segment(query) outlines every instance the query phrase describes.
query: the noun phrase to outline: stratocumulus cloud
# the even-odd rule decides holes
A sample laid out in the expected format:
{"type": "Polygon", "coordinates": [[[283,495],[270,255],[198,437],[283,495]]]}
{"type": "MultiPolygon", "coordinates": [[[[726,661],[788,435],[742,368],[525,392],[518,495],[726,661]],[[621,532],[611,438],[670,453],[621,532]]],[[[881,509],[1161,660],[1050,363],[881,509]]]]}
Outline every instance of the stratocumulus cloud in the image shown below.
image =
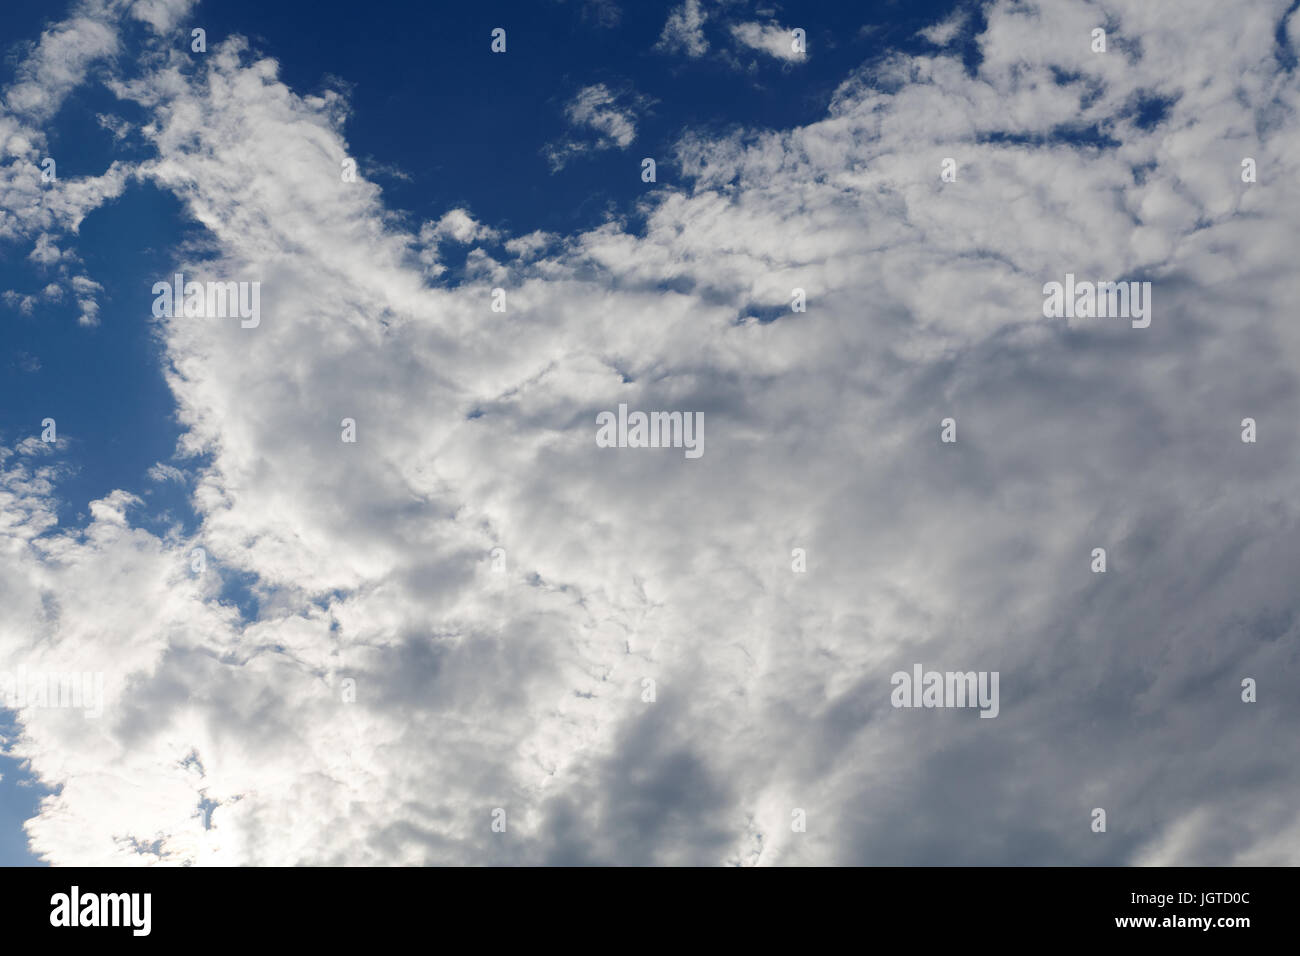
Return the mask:
{"type": "MultiPolygon", "coordinates": [[[[202,60],[160,42],[134,71],[90,75],[136,21],[174,31],[189,3],[86,4],[36,46],[5,98],[1,236],[18,253],[65,248],[86,216],[137,180],[179,202],[205,239],[176,249],[172,271],[200,281],[260,283],[257,327],[166,312],[154,320],[198,520],[195,530],[145,528],[126,489],[89,503],[85,527],[60,526],[61,492],[77,446],[12,440],[0,452],[0,651],[34,670],[105,674],[100,719],[28,707],[10,749],[54,792],[27,826],[33,851],[53,863],[362,864],[421,863],[1295,863],[1300,857],[1297,671],[1296,328],[1300,110],[1286,0],[1231,7],[1209,0],[984,4],[976,67],[944,49],[878,57],[842,80],[820,120],[786,129],[682,128],[668,157],[679,176],[647,185],[638,223],[619,216],[563,236],[520,236],[455,204],[413,227],[363,174],[347,180],[346,93],[293,90],[249,39],[213,38],[202,60]],[[37,121],[73,88],[102,81],[137,113],[148,154],[40,193],[37,121]],[[598,447],[595,416],[624,405],[707,416],[707,455],[598,447]],[[1151,284],[1151,323],[1045,316],[1043,287],[1066,276],[1151,284]],[[938,673],[998,674],[996,720],[963,709],[891,706],[891,676],[921,663],[938,673]],[[465,266],[445,279],[439,244],[465,251],[465,266]],[[222,596],[230,579],[258,598],[253,612],[222,596]],[[1092,807],[1110,808],[1106,840],[1087,826],[1092,807]],[[1259,679],[1258,703],[1242,703],[1241,679],[1259,679]],[[1099,24],[1112,34],[1108,53],[1090,48],[1099,24]],[[1258,421],[1258,441],[1241,441],[1244,418],[1258,421]],[[509,840],[490,826],[502,808],[509,840]]],[[[633,143],[637,126],[608,87],[584,86],[565,110],[611,151],[633,143]]],[[[788,61],[790,30],[747,20],[729,29],[737,43],[788,61]]],[[[694,57],[705,50],[698,4],[681,5],[663,39],[694,57]]],[[[93,306],[100,277],[58,279],[93,306]]],[[[959,28],[943,20],[929,38],[947,45],[959,28]]]]}

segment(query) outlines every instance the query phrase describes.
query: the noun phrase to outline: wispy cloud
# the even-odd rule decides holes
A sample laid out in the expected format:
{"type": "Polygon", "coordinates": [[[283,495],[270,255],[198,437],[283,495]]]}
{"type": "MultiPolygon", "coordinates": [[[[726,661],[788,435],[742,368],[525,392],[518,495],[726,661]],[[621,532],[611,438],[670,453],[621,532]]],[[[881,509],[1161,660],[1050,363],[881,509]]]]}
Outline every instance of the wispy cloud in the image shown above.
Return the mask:
{"type": "Polygon", "coordinates": [[[686,0],[671,11],[665,24],[656,48],[664,52],[673,53],[682,53],[690,57],[701,57],[709,50],[709,44],[703,33],[703,25],[707,17],[700,0],[686,0]]]}
{"type": "Polygon", "coordinates": [[[941,47],[949,44],[956,38],[969,21],[970,17],[969,11],[964,9],[958,9],[944,19],[919,31],[917,35],[931,43],[941,47]]]}
{"type": "Polygon", "coordinates": [[[774,22],[763,23],[751,21],[732,25],[730,29],[733,39],[741,46],[789,63],[805,61],[807,55],[806,46],[800,44],[795,37],[793,29],[784,27],[774,22]]]}
{"type": "Polygon", "coordinates": [[[601,83],[584,87],[565,105],[564,114],[574,134],[545,148],[545,154],[553,171],[558,171],[573,158],[582,154],[612,149],[625,149],[636,139],[638,114],[648,105],[646,100],[633,93],[612,91],[607,85],[601,83]]]}

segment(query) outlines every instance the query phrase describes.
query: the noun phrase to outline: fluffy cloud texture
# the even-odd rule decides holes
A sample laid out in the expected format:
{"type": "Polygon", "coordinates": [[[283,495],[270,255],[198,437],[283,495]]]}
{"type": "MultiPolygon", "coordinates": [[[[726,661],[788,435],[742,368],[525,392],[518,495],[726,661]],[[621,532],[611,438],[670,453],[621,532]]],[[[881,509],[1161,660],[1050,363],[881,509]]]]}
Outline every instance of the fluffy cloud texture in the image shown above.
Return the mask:
{"type": "MultiPolygon", "coordinates": [[[[341,182],[343,97],[288,89],[272,60],[237,38],[212,46],[203,62],[161,51],[141,73],[107,81],[148,113],[152,158],[126,171],[176,195],[210,241],[175,261],[188,278],[262,282],[262,321],[157,319],[184,439],[178,459],[200,520],[197,534],[152,534],[132,521],[140,502],[122,490],[94,503],[84,530],[58,527],[59,478],[76,449],[25,444],[0,456],[0,653],[33,668],[105,672],[105,716],[26,708],[12,749],[55,793],[28,826],[34,852],[55,863],[754,863],[1296,863],[1300,858],[1297,618],[1297,271],[1299,103],[1285,0],[1232,7],[1207,1],[988,3],[978,69],[942,53],[877,60],[843,81],[821,121],[784,131],[684,131],[634,230],[618,219],[577,235],[509,237],[455,209],[417,235],[397,224],[375,184],[341,182]],[[890,674],[919,662],[932,669],[1000,671],[1001,715],[890,707],[890,674]],[[1153,324],[1044,318],[1042,286],[1067,274],[1153,283],[1153,324]],[[596,447],[594,416],[625,401],[631,408],[703,411],[705,454],[596,447]],[[431,282],[429,247],[445,240],[470,246],[462,279],[431,282]],[[1092,53],[1089,34],[1106,24],[1111,51],[1092,53]],[[1107,808],[1108,833],[1090,832],[1091,808],[1107,808]],[[1244,677],[1259,680],[1259,703],[1240,701],[1244,677]],[[1258,419],[1259,442],[1240,441],[1242,418],[1258,419]],[[1108,549],[1107,574],[1089,571],[1094,547],[1108,549]],[[958,443],[939,442],[943,418],[957,420],[958,443]],[[1256,160],[1258,183],[1241,182],[1242,158],[1256,160]],[[340,442],[342,419],[356,420],[357,443],[340,442]],[[507,811],[507,833],[491,831],[493,809],[507,811]]],[[[30,211],[39,176],[21,143],[4,189],[7,242],[61,241],[108,190],[102,182],[63,182],[30,211]]],[[[126,7],[100,6],[51,31],[23,73],[76,84],[86,56],[113,48],[126,7]]],[[[10,143],[36,100],[22,82],[5,97],[10,143]]],[[[129,12],[165,28],[170,8],[153,1],[129,12]]]]}
{"type": "Polygon", "coordinates": [[[797,46],[793,38],[793,31],[776,23],[751,22],[737,23],[731,27],[732,36],[740,45],[778,59],[797,63],[805,58],[805,50],[797,46]]]}
{"type": "Polygon", "coordinates": [[[644,98],[629,92],[612,91],[604,82],[584,87],[565,106],[564,115],[574,134],[557,143],[549,145],[544,151],[553,171],[558,171],[572,158],[581,154],[612,149],[625,149],[636,139],[638,114],[649,104],[644,98]]]}
{"type": "MultiPolygon", "coordinates": [[[[79,299],[81,325],[96,325],[99,306],[94,294],[102,290],[91,278],[78,274],[79,260],[74,250],[57,248],[54,233],[76,233],[87,213],[123,193],[129,171],[124,164],[115,162],[100,175],[78,178],[54,189],[59,170],[48,153],[41,125],[54,116],[70,92],[85,81],[90,70],[120,50],[116,23],[131,6],[126,0],[81,0],[68,20],[48,28],[28,49],[0,103],[0,242],[35,240],[29,259],[42,267],[47,277],[59,279],[56,289],[68,288],[79,299]]],[[[153,10],[149,17],[164,27],[190,7],[193,0],[155,0],[138,6],[139,11],[153,10]]],[[[27,301],[31,296],[6,289],[6,300],[27,301]]]]}
{"type": "Polygon", "coordinates": [[[671,11],[665,24],[657,48],[665,52],[680,52],[691,57],[700,57],[708,51],[709,45],[702,28],[708,15],[699,0],[686,0],[671,11]]]}
{"type": "Polygon", "coordinates": [[[655,49],[663,53],[680,55],[693,59],[704,57],[712,48],[716,59],[739,71],[756,72],[758,65],[753,54],[791,64],[803,62],[807,56],[806,42],[801,38],[797,46],[793,27],[786,27],[770,18],[771,10],[761,5],[750,11],[753,5],[742,0],[686,0],[670,10],[655,49]],[[723,48],[714,50],[705,31],[706,22],[716,34],[723,48]],[[750,15],[764,16],[768,19],[743,19],[750,15]]]}

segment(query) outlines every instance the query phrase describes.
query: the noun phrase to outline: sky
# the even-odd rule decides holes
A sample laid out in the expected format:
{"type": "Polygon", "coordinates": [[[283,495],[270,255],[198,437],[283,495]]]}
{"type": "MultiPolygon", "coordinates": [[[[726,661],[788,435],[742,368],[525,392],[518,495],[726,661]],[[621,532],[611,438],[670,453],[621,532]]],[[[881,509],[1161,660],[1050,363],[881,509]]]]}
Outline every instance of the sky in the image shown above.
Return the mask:
{"type": "Polygon", "coordinates": [[[1300,331],[1294,250],[1300,235],[1300,2],[1195,0],[800,3],[584,0],[452,4],[63,0],[0,10],[0,576],[0,865],[1268,865],[1300,863],[1300,505],[1300,331]],[[699,448],[607,446],[598,423],[623,407],[698,421],[699,448]],[[898,705],[900,679],[921,672],[998,675],[996,707],[898,705]],[[256,315],[167,314],[154,287],[174,277],[258,291],[256,315]],[[1145,316],[1052,311],[1049,286],[1078,281],[1144,289],[1145,316]],[[4,695],[15,675],[88,675],[102,685],[99,709],[4,695]]]}

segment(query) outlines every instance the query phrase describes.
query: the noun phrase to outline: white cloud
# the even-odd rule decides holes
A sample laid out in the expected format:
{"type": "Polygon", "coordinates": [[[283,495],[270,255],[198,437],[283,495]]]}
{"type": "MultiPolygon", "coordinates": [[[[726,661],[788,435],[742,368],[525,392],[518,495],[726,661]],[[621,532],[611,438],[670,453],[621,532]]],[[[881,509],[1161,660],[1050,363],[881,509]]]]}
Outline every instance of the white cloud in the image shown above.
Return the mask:
{"type": "Polygon", "coordinates": [[[345,105],[337,95],[298,96],[239,41],[214,46],[197,77],[175,60],[117,89],[153,114],[145,178],[178,196],[209,235],[212,251],[178,256],[186,276],[262,281],[262,324],[160,320],[167,375],[195,462],[198,533],[158,537],[132,525],[135,498],[120,491],[94,503],[84,531],[56,526],[62,448],[39,458],[0,451],[0,648],[7,659],[109,675],[104,719],[27,708],[15,753],[58,792],[28,826],[35,850],[55,862],[368,863],[533,862],[1227,862],[1297,860],[1297,703],[1282,693],[1255,722],[1235,694],[1239,675],[1292,681],[1297,562],[1293,396],[1300,335],[1285,319],[1300,293],[1293,265],[1300,95],[1270,57],[1285,3],[1249,9],[1150,0],[1121,8],[1121,33],[1142,38],[1140,57],[1099,59],[1086,48],[1096,8],[1062,0],[1048,17],[1028,3],[992,3],[977,75],[947,56],[899,57],[845,79],[824,120],[791,130],[682,137],[682,187],[659,186],[636,234],[614,221],[578,235],[508,237],[502,253],[474,248],[463,282],[429,285],[420,258],[430,239],[476,242],[483,227],[454,209],[419,236],[404,232],[369,183],[338,184],[345,105]],[[1066,273],[1154,281],[1157,317],[1145,332],[1043,320],[1041,285],[1066,273]],[[993,722],[890,709],[889,674],[918,660],[945,669],[1002,670],[1002,714],[993,722]],[[705,412],[707,451],[700,460],[594,447],[595,413],[621,403],[705,412]],[[1129,106],[1150,91],[1173,97],[1166,122],[1143,130],[1129,106]],[[1070,123],[1103,125],[1119,146],[1100,150],[1052,133],[1070,123]],[[261,606],[247,619],[220,594],[243,575],[261,606]],[[1114,807],[1107,841],[1088,839],[1087,807],[1114,807]],[[1236,423],[1257,411],[1269,438],[1243,446],[1236,423]],[[1089,574],[1089,550],[1109,546],[1112,572],[1089,574]],[[956,415],[960,443],[939,445],[938,422],[956,415]],[[508,809],[509,841],[490,832],[492,808],[508,809]],[[1260,183],[1239,182],[1241,155],[1259,160],[1260,183]],[[219,803],[205,831],[196,812],[201,796],[219,803]],[[808,291],[808,313],[788,312],[793,287],[808,291]],[[793,547],[808,549],[809,573],[791,573],[793,547]],[[808,833],[790,832],[792,807],[808,810],[808,833]],[[341,418],[357,420],[357,444],[340,442],[341,418]],[[958,182],[939,181],[945,156],[958,159],[958,182]],[[488,307],[495,285],[507,288],[507,313],[488,307]],[[1056,83],[1051,67],[1081,73],[1088,82],[1056,83]],[[192,549],[202,546],[210,570],[191,573],[192,549]],[[966,795],[953,804],[954,753],[966,795]],[[657,702],[641,701],[643,679],[657,681],[657,702]],[[1225,796],[1222,779],[1259,781],[1225,796]]]}
{"type": "Polygon", "coordinates": [[[103,291],[103,286],[99,283],[84,275],[78,275],[71,278],[71,287],[76,296],[79,310],[79,324],[83,326],[95,326],[99,324],[98,314],[99,306],[97,298],[103,291]]]}
{"type": "Polygon", "coordinates": [[[57,263],[63,258],[64,253],[60,251],[49,234],[41,234],[37,239],[35,246],[28,256],[29,260],[44,266],[49,266],[57,263]]]}
{"type": "Polygon", "coordinates": [[[453,242],[462,245],[499,241],[501,233],[479,222],[466,210],[457,208],[446,212],[437,222],[427,222],[422,225],[418,239],[420,249],[418,257],[428,275],[437,276],[446,271],[439,257],[439,246],[445,242],[453,242]]]}
{"type": "Polygon", "coordinates": [[[946,46],[956,38],[969,20],[969,11],[962,9],[958,9],[944,19],[930,26],[919,31],[917,35],[938,46],[946,46]]]}
{"type": "Polygon", "coordinates": [[[553,170],[559,170],[574,156],[587,152],[627,148],[636,138],[637,113],[647,105],[644,99],[634,94],[615,92],[604,84],[595,84],[583,88],[564,106],[565,117],[578,134],[548,146],[545,152],[553,170]]]}
{"type": "Polygon", "coordinates": [[[8,307],[14,308],[26,315],[32,314],[37,301],[35,297],[31,295],[25,295],[12,290],[6,290],[2,296],[3,300],[8,307]]]}
{"type": "Polygon", "coordinates": [[[694,58],[702,56],[708,51],[709,45],[702,28],[708,16],[702,8],[700,0],[686,0],[674,8],[666,21],[656,48],[669,53],[680,52],[694,58]]]}
{"type": "Polygon", "coordinates": [[[196,4],[196,0],[134,0],[130,6],[131,17],[149,24],[155,33],[162,35],[176,28],[182,19],[189,14],[196,4]]]}
{"type": "Polygon", "coordinates": [[[91,65],[116,51],[118,44],[116,33],[106,20],[99,4],[85,3],[80,6],[84,15],[78,15],[45,31],[34,48],[19,66],[14,84],[5,92],[4,105],[8,111],[39,122],[52,116],[68,93],[83,81],[91,65]]]}
{"type": "Polygon", "coordinates": [[[478,222],[464,209],[454,209],[446,213],[435,223],[427,223],[422,229],[422,239],[437,241],[448,239],[462,244],[498,238],[498,232],[478,222]]]}
{"type": "Polygon", "coordinates": [[[130,133],[133,128],[131,124],[120,117],[104,114],[97,114],[96,119],[100,126],[109,131],[115,140],[124,140],[130,133]]]}
{"type": "Polygon", "coordinates": [[[796,41],[792,29],[781,26],[774,22],[762,23],[751,21],[734,24],[730,28],[734,40],[741,45],[748,48],[787,62],[803,62],[807,56],[805,50],[797,48],[796,41]]]}
{"type": "Polygon", "coordinates": [[[148,474],[150,480],[158,483],[173,482],[182,484],[186,483],[187,478],[184,472],[175,466],[160,462],[150,467],[148,474]]]}
{"type": "MultiPolygon", "coordinates": [[[[70,92],[85,80],[91,68],[118,50],[114,21],[124,4],[110,0],[82,0],[70,19],[46,30],[15,69],[15,81],[0,100],[0,147],[10,163],[0,167],[0,241],[27,240],[34,242],[27,259],[43,267],[56,270],[60,278],[67,281],[66,268],[79,260],[72,249],[58,247],[57,235],[76,232],[86,214],[123,193],[131,167],[115,162],[102,175],[68,178],[57,175],[57,157],[50,157],[42,125],[52,119],[70,92]],[[47,168],[56,173],[49,183],[42,177],[47,168]],[[51,168],[46,159],[56,160],[51,168]]],[[[95,324],[93,301],[81,311],[81,324],[95,324]]],[[[53,298],[47,285],[46,298],[53,298]]]]}
{"type": "Polygon", "coordinates": [[[589,127],[597,132],[600,142],[625,149],[636,137],[635,116],[631,108],[617,106],[619,97],[601,83],[583,88],[565,108],[566,116],[572,125],[589,127]]]}

